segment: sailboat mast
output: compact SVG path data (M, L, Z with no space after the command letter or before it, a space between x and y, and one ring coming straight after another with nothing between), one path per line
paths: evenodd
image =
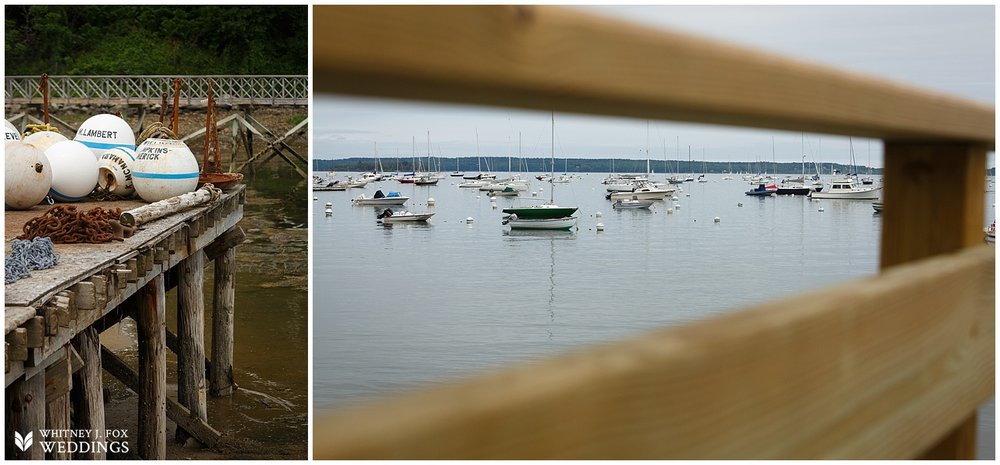
M649 146L649 120L647 120L647 126L646 143L647 171L646 169L647 178L649 177L650 173L650 169Z
M550 168L550 203L554 203L554 186L553 182L554 176L554 111L551 114L551 144L550 153L551 157Z
M476 129L476 136L477 158L477 168L480 174L482 173L481 166L481 161L479 143L478 129Z

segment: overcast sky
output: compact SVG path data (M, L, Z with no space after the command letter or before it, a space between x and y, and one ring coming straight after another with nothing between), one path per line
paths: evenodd
M579 7L599 13L752 47L799 59L915 85L995 105L995 22L994 5L978 6L667 6ZM429 130L432 156L475 156L477 129L481 155L517 155L519 132L522 138L524 156L547 156L549 152L549 113L535 111L318 95L314 99L314 157L324 159L374 155L376 141L380 157L410 156L412 139L416 138L416 154L426 156ZM772 159L772 136L776 161L800 161L803 135L796 133L653 121L650 126L650 158L661 161L663 157L687 159L689 145L692 158L713 161L747 161ZM645 158L646 121L556 113L556 157L586 157ZM805 134L805 152L809 161L849 163L849 139L827 135ZM869 146L873 166L882 166L882 142L854 138L854 151L860 165L868 161Z

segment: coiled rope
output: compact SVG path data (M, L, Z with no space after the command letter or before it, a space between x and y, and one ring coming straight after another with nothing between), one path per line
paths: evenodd
M137 141L137 145L141 144L144 141L149 138L166 139L172 139L176 140L177 138L176 134L166 125L158 121L152 123L142 131Z
M22 136L27 136L39 132L48 131L55 132L59 132L58 128L52 125L46 124L30 124L26 126L26 130Z
M16 239L11 242L11 254L5 257L5 284L10 284L22 278L31 276L31 270L48 269L58 264L59 256L54 250L52 239L45 237L37 237L31 240L20 240Z

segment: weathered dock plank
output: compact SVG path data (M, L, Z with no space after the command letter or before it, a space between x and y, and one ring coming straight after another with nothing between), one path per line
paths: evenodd
M98 271L113 264L124 263L138 255L140 249L152 248L213 208L242 193L243 186L226 192L216 201L145 224L130 238L123 242L114 242L102 244L91 244L55 245L56 252L61 256L60 263L54 268L33 271L30 277L5 286L5 305L10 306L28 306L40 304L57 293L93 275ZM30 210L5 212L5 253L9 253L11 240L21 233L23 224L33 217L41 215L48 209L44 206L37 206ZM146 204L136 200L102 202L82 202L75 204L78 210L86 210L94 207L131 209ZM231 211L230 216L235 212L242 218L242 206Z

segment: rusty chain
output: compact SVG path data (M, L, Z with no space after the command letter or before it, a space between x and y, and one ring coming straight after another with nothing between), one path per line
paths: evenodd
M51 208L42 215L28 220L23 227L24 234L20 235L16 239L28 240L38 237L50 237L54 243L66 244L85 243L103 243L113 241L122 241L134 233L135 228L122 225L118 219L122 211L120 208L110 209L103 209L98 207L82 212L78 212L75 206L61 205Z

